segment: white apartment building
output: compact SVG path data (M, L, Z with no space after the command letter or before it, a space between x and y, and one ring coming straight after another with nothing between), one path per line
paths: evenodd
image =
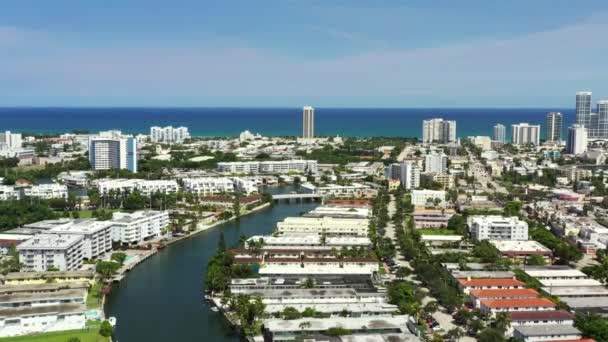
M187 139L191 137L187 127L175 127L170 126L162 127L154 126L150 128L150 140L153 142L164 143L168 144L175 143L181 144Z
M540 125L531 125L527 123L521 123L517 124L512 124L512 143L516 145L523 145L530 144L539 145L540 133Z
M41 272L48 271L49 268L55 268L61 271L66 271L77 270L83 265L83 235L77 234L52 234L45 233L38 234L18 245L19 259L23 270Z
M345 197L359 197L368 195L372 190L370 186L364 184L354 183L350 185L345 185L329 184L324 186L318 187L310 183L305 183L300 186L308 192L324 196Z
M587 130L584 126L577 124L572 125L574 126L569 127L568 131L567 152L571 154L577 155L585 153L587 151L588 143L588 135Z
M477 147L482 149L482 151L486 151L491 149L492 147L492 139L488 136L472 136L474 137L469 137L469 138L473 144Z
M506 143L506 128L504 125L500 124L496 124L494 127L494 132L493 137L494 141L501 143Z
M24 189L24 195L27 197L31 197L45 199L62 198L67 199L68 195L68 189L66 185L54 183L46 184L34 185L31 187Z
M125 244L136 244L142 242L147 239L160 236L162 230L169 225L169 215L167 211L137 211L133 213L125 213L115 212L111 221L113 241Z
M221 162L217 164L217 168L218 172L229 173L255 174L264 173L270 173L307 172L317 173L317 161L311 160L278 160L276 161L266 161L258 162L254 161L248 162Z
M410 190L416 188L420 186L420 169L415 163L411 162L407 162L403 161L401 165L399 179L402 185L405 189Z
M433 153L425 155L425 173L443 173L447 172L447 164L448 158L445 154L441 153Z
M132 137L122 136L120 131L109 131L107 132L102 132L97 136L93 136L89 137L89 159L92 169L97 170L122 169L126 169L134 173L137 173L137 143L136 139Z
M248 195L255 193L257 193L259 189L257 183L253 180L245 178L242 178L236 177L232 179L234 184L234 188L239 192Z
M97 186L100 194L107 194L112 191L122 193L128 193L136 190L146 196L156 193L161 193L166 194L177 193L179 189L178 183L174 180L154 180L132 179L102 179L104 180L99 180Z
M457 142L456 133L456 121L444 120L440 118L434 118L436 119L423 120L423 136L422 143L431 143L435 142L442 143Z
M82 246L83 257L90 260L98 257L112 250L112 224L108 221L99 221L92 219L70 219L64 218L55 220L46 220L26 225L25 228L34 228L47 230L48 233L57 234L69 234L80 235L83 237Z
M31 306L27 306L12 308L0 308L0 337L6 337L48 332L85 329L86 323L86 304L73 304Z
M509 217L494 215L489 216L473 216L468 219L469 230L471 234L477 241L486 240L528 240L528 224L524 221L519 220L517 216Z
M310 106L306 106L304 107L303 108L303 114L302 119L303 117L302 132L302 138L307 139L315 138L314 137L314 129L315 125L314 114L314 108Z
M0 183L0 200L15 200L19 199L20 195L19 191L12 186L6 185L1 185Z
M413 190L411 194L411 203L415 206L425 206L431 203L434 203L435 199L439 199L441 204L445 202L446 191L442 190L429 190L425 189L423 190Z
M22 137L21 133L11 133L11 131L5 131L4 133L0 133L0 149L18 149L22 148Z
M311 234L339 236L356 236L367 237L369 223L367 219L361 219L341 218L337 219L332 217L289 217L281 222L277 222L277 232L282 235L293 234Z
M185 191L197 194L201 196L206 196L231 193L234 193L234 183L232 179L224 177L200 177L198 178L186 178L182 179L182 181Z

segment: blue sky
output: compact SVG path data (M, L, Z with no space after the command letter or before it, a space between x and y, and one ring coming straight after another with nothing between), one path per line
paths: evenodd
M102 1L64 0L4 0L0 13L0 106L271 106L398 107L499 106L572 107L576 90L594 90L594 101L608 96L608 1L521 0L501 1L392 1L284 0L212 1L106 0Z

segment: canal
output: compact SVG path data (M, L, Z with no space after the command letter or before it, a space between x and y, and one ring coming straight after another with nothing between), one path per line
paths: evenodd
M120 284L115 286L105 306L106 315L118 317L114 341L121 342L144 341L148 342L187 341L239 341L239 337L233 333L219 313L210 311L203 303L203 287L207 261L215 252L221 231L228 245L235 245L241 235L268 234L273 230L277 222L289 216L299 216L301 212L309 211L317 205L313 203L278 204L277 205L214 228L169 246L131 271Z

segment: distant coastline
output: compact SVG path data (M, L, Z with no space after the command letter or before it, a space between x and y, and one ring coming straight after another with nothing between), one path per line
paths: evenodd
M19 132L42 133L60 133L78 130L86 130L90 132L112 129L121 129L124 133L136 134L140 133L149 134L149 126L162 125L188 126L193 137L213 137L236 136L245 129L268 136L295 136L301 134L301 108L166 108L137 108L133 107L119 108L61 108L57 107L43 108L14 107L16 108L0 108L0 116L3 129ZM316 134L324 136L399 136L420 137L422 120L434 117L440 117L457 121L457 136L462 137L473 135L491 135L492 126L500 122L509 128L512 123L526 122L543 125L546 113L550 111L561 111L564 115L564 129L574 121L574 108L458 108L316 108Z

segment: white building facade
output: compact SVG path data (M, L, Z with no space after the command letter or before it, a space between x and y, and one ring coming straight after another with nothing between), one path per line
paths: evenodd
M24 189L24 195L27 197L39 198L44 199L49 199L60 198L67 199L68 195L68 190L67 186L62 184L53 183L51 184L46 184L34 185L31 187Z
M38 234L18 245L19 259L23 270L28 271L44 272L50 269L56 269L60 271L66 271L77 270L83 265L83 236L76 234L50 234L45 233Z
M434 118L436 119L423 120L423 136L422 143L431 143L435 142L442 143L456 142L457 138L456 135L456 121L446 120L439 118Z
M528 240L528 224L524 221L519 220L519 218L515 216L511 217L506 217L495 215L488 216L473 216L468 219L469 230L472 237L478 241L485 240Z
M528 144L539 145L540 139L540 125L531 125L527 123L521 123L517 124L512 124L512 143L516 145L524 145Z
M430 190L424 189L426 190L413 190L411 194L411 203L415 206L425 206L435 202L436 199L439 199L440 203L444 203L445 201L446 191L442 190Z
M138 244L148 239L160 236L163 229L167 227L170 221L168 212L164 211L137 211L132 213L114 213L111 221L112 227L112 233L113 241L125 244Z
M583 125L575 124L570 127L568 131L567 152L571 154L577 155L585 153L587 150L588 145L587 130Z

